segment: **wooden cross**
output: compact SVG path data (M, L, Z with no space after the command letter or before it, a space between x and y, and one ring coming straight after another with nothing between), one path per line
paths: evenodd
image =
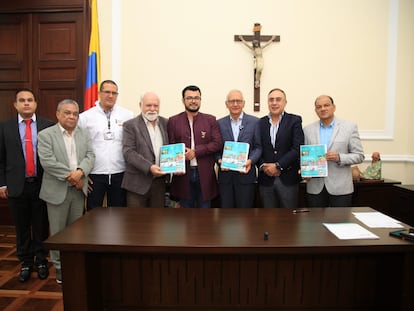
M280 42L280 36L276 35L271 36L267 35L261 36L260 31L261 31L261 27L260 23L255 23L253 29L254 35L234 35L234 41L238 41L242 43L252 50L254 57L254 111L260 111L260 79L263 68L263 59L262 50L266 47L273 42ZM262 47L260 44L261 42L266 42ZM251 42L251 45L248 43Z

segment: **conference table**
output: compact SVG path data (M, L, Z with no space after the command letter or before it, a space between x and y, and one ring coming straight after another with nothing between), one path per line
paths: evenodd
M389 236L390 228L369 228L355 218L353 212L373 212L372 208L364 207L348 208L313 208L306 212L295 213L293 209L248 209L118 208L96 208L46 241L47 248L61 250L63 281L64 310L209 310L414 310L414 243ZM380 238L376 239L339 239L325 227L323 223L348 223L359 224Z

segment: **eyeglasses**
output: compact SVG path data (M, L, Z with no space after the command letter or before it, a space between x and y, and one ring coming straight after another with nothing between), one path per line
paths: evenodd
M110 96L108 95L117 96L119 93L115 91L100 91L101 93L105 93L103 94Z
M234 100L227 100L226 102L229 104L234 104L232 105L237 104L243 104L244 102L245 101L240 99L236 99Z
M201 100L201 97L198 96L194 97L189 96L184 98L186 101L194 101L192 100L197 101Z

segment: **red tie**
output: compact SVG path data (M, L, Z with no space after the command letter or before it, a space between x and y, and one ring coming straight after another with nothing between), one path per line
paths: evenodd
M34 176L35 172L34 152L33 151L32 136L31 125L32 119L28 119L23 121L26 123L25 144L26 156L26 172L29 177Z

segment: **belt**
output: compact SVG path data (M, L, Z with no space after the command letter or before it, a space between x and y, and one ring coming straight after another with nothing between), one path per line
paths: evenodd
M192 170L194 170L198 169L198 166L190 166L191 171Z
M38 179L39 178L32 176L34 177L26 177L25 180L26 183L35 183Z

